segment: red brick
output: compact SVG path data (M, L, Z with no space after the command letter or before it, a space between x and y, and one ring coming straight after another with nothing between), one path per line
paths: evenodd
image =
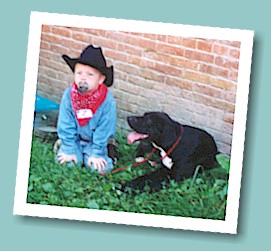
M104 52L104 54L107 59L109 58L114 59L119 61L128 62L128 55L126 54L120 53L117 51L109 49L105 49Z
M199 63L189 60L188 60L184 58L174 57L172 56L168 59L170 60L170 64L174 66L185 68L193 70L198 70L198 69L200 65Z
M211 86L207 85L198 84L194 84L193 86L193 90L200 93L207 95L211 97L219 98L222 99L224 94L224 92L223 90L219 88L215 88Z
M114 41L106 38L100 37L94 37L93 40L93 44L98 47L107 48L113 49L116 50L118 45L119 44Z
M168 43L179 45L179 46L183 44L183 37L175 36L168 36L168 41L167 39Z
M155 108L159 110L161 110L162 106L162 104L164 104L168 101L168 97L163 92L154 90L153 89L151 90L144 88L140 88L138 94L143 97L149 100L151 104L150 110Z
M227 90L236 91L236 87L232 82L228 80L224 80L219 78L211 77L209 80L209 84L214 86L220 88Z
M175 76L177 76L181 77L182 75L182 69L170 66L170 65L161 64L157 62L155 62L155 65L153 69L155 69L157 71L167 74Z
M141 67L144 68L148 68L157 70L156 69L156 61L149 60L145 59L135 58L133 63L135 63Z
M49 50L50 48L50 43L43 41L41 41L40 46L41 49L45 49Z
M156 42L151 40L149 40L142 38L134 36L135 37L131 36L128 38L128 42L127 40L125 41L132 45L135 45L139 47L148 49L152 50L156 50Z
M96 36L102 36L102 37L106 36L107 32L106 30L97 29L89 28L82 28L84 29L80 29L76 31L85 32L83 33L88 34Z
M181 93L181 97L187 100L190 100L192 102L193 101L194 103L193 95L193 91L188 90L184 89L183 89Z
M183 46L186 47L195 49L196 47L196 39L190 38L183 38Z
M241 44L241 42L237 41L229 41L229 45L235 47L240 48Z
M227 56L229 52L229 51L228 47L220 45L216 45L218 44L214 45L214 53L219 54L217 55L222 55Z
M139 37L139 38L143 37L143 33L137 32L124 32L122 33L130 35L134 37Z
M231 142L232 140L232 134L229 134L224 132L220 132L212 135L216 136L214 137L219 137L219 140L220 142L225 144ZM218 122L216 126L215 124L216 128L218 124L219 126Z
M193 118L193 114L187 110L185 108L187 107L183 107L183 109L176 109L176 104L178 104L178 102L176 103L169 101L169 104L163 108L163 111L167 113L171 116L171 118L177 121L182 124L191 124L192 118Z
M213 63L214 57L213 55L201 52L196 51L186 50L185 53L185 57L192 60L202 61L204 62Z
M165 78L164 74L159 73L149 69L141 69L139 73L139 77L140 76L147 79L159 82L164 82Z
M90 35L83 33L75 32L72 34L72 38L77 41L85 42L89 44L92 44L93 42L93 37Z
M167 55L162 54L156 51L146 50L145 52L144 50L142 57L143 57L142 60L149 59L156 61L165 63L169 63L170 57Z
M124 53L127 53L132 55L141 56L143 49L133 46L132 46L128 44L124 44L120 43L121 44L117 44L117 50Z
M51 69L68 73L70 73L70 71L69 67L60 61L59 62L55 62L47 59L44 59L40 58L40 65L42 65L46 66Z
M51 86L42 82L39 82L38 85L38 90L45 93L54 93L54 88Z
M39 87L44 88L44 86L45 86L52 81L50 79L48 76L40 75L38 77L38 87L41 86Z
M223 153L228 154L226 155L231 155L231 145L222 143L217 140L217 146L219 150L220 148L220 152Z
M157 39L157 34L147 34L143 33L142 35L143 37L148 39L155 40Z
M65 82L65 84L68 83L72 83L74 79L74 75L73 75L71 70L70 73L70 74L65 72L59 71L57 73L57 78L61 81Z
M193 100L206 105L209 106L223 110L233 113L234 113L235 109L235 105L231 103L227 102L223 100L217 99L204 95L195 92L191 95L193 95Z
M180 87L181 89L192 90L193 86L194 85L190 82L186 81L182 78L175 77L171 76L166 76L166 83L167 85Z
M129 93L121 91L117 91L119 92L115 92L117 98L122 101L129 102L135 104L137 103L137 95L136 95Z
M224 117L225 112L219 109L211 107L212 106L207 106L203 104L194 102L189 102L191 103L190 107L189 105L190 111L200 114L201 114L207 117L211 117L219 120Z
M78 57L80 54L80 50L73 50L72 48L64 47L59 45L51 44L50 47L51 51L59 54L61 58L62 53L63 54L66 54L70 56L71 57Z
M239 62L234 60L229 60L227 65L229 69L238 70L239 66Z
M53 84L53 86L51 86L55 89L54 90L58 92L60 97L62 97L64 90L68 87L69 87L72 82L73 81L67 81L60 79L60 83L59 81L57 84L54 84L55 83L56 83L56 80L53 82Z
M236 71L231 71L229 75L229 79L236 82L238 81L238 72Z
M145 79L141 77L130 75L129 74L127 81L135 85L141 86L148 89L152 89L154 84L155 84L159 81L153 81L153 79L147 80L149 79Z
M40 51L40 55L38 55L42 58L51 59L49 60L59 61L60 59L60 55L52 52L53 51L47 50L45 50L41 48Z
M166 35L162 35L158 34L157 36L157 40L163 42L167 42L167 36Z
M60 44L67 48L71 48L73 49L80 50L80 52L83 48L83 47L82 43L67 39L62 39L60 42Z
M208 53L212 52L213 44L209 42L205 41L198 41L197 45L197 49L207 52L210 52Z
M159 51L159 52L168 54L178 56L184 56L184 49L176 46L173 46L169 44L159 44L157 47L157 51Z
M128 74L121 71L116 68L114 64L114 79L117 80L122 80L126 81L127 79Z
M196 82L208 84L210 83L210 76L206 74L203 74L199 72L185 71L184 72L184 78L188 80L190 80Z
M152 89L160 92L167 96L168 101L170 100L173 101L177 99L178 100L179 100L178 104L180 104L181 92L183 91L180 87L175 85L175 86L172 85L170 86L165 83L157 83L153 85ZM182 99L183 102L186 102L184 101L186 100ZM169 103L167 102L166 102L167 105Z
M64 27L54 26L52 26L52 32L53 34L65 37L70 38L72 34L71 30L68 29Z
M122 82L122 84L120 84L119 89L132 94L137 94L139 89L139 86L132 84L131 84L128 82Z
M216 76L219 76L227 78L229 75L229 70L224 68L212 66L213 65L202 64L200 68L200 70L201 72Z
M42 32L49 33L51 32L51 26L47 25L42 25L42 30L41 28Z
M126 42L129 40L130 36L128 33L124 33L116 31L108 31L106 35L106 38L111 40L115 40L116 41L125 43ZM101 35L100 37L102 37Z
M72 30L70 31L75 31L84 32L85 29L84 28L72 27L67 26L66 28Z
M39 67L39 69L38 73L42 75L49 76L51 78L57 78L57 72L54 70L47 67Z
M234 113L226 113L224 116L223 120L228 123L229 123L233 124L234 122Z
M214 62L216 65L221 66L225 68L229 67L228 66L228 58L226 57L216 56Z
M45 33L42 33L41 38L42 41L47 41L45 42L51 43L60 44L62 40L62 38L57 36Z
M230 49L230 56L236 59L239 59L240 55L240 50L238 49Z
M235 103L236 99L236 93L234 92L226 92L224 98L226 101L233 103Z
M138 110L138 107L135 105L129 102L125 101L120 101L116 104L118 105L118 109L119 109L129 112L136 114Z
M127 62L134 65L141 67L143 67L143 62L145 62L141 57L130 55L128 55L128 59Z
M222 67L227 68L231 71L232 70L238 70L239 66L239 61L232 59L231 59L227 57L220 57L220 56L215 58L215 64Z
M120 71L122 71L129 74L138 75L139 73L139 67L136 67L130 64L123 63L121 62L117 62L114 66Z

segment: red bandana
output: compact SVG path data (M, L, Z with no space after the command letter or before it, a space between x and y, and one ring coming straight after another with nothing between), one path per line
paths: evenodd
M103 84L99 85L98 89L92 93L90 94L86 94L82 95L78 90L78 88L75 83L72 86L70 94L72 106L74 111L75 111L76 117L77 120L80 126L85 126L90 119L92 118L96 111L98 109L105 99L107 94L108 88Z

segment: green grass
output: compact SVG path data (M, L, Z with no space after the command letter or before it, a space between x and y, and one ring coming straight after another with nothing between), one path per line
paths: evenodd
M195 173L194 177L178 184L172 181L169 186L156 193L137 193L135 196L130 193L122 193L118 190L122 183L150 171L152 169L147 163L133 168L130 167L124 171L103 176L81 167L67 167L54 163L53 142L45 142L38 138L33 137L29 174L29 181L27 202L33 204L38 204L97 209L163 215L168 215L199 218L225 220L225 215L227 192L227 184L229 168L230 165L228 156L219 155L217 158L222 167L209 172ZM118 162L117 167L121 167L134 162L135 151L136 147L126 144L126 138L118 134L117 139L119 143L120 160Z

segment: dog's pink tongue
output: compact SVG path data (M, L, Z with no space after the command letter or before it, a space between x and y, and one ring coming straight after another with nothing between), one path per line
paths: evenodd
M129 133L129 134L127 138L127 140L129 144L133 144L136 140L143 139L148 137L149 136L145 134L141 134L136 132L133 132Z

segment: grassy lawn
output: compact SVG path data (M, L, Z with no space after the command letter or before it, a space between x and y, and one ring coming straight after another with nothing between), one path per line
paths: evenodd
M152 168L147 163L133 168L130 167L124 171L103 176L96 173L92 173L87 169L79 167L67 168L69 167L59 165L54 162L53 141L45 141L33 136L29 176L28 195L27 202L33 204L40 204L93 209L119 211L163 215L168 215L199 218L224 220L226 206L229 165L228 157L220 155L217 157L221 167L210 172L197 173L191 178L179 184L172 181L169 187L165 188L158 192L154 193L140 193L133 195L129 193L121 193L118 189L124 182L150 171ZM134 162L135 151L136 147L127 144L124 136L118 134L120 158L116 167L121 167Z

